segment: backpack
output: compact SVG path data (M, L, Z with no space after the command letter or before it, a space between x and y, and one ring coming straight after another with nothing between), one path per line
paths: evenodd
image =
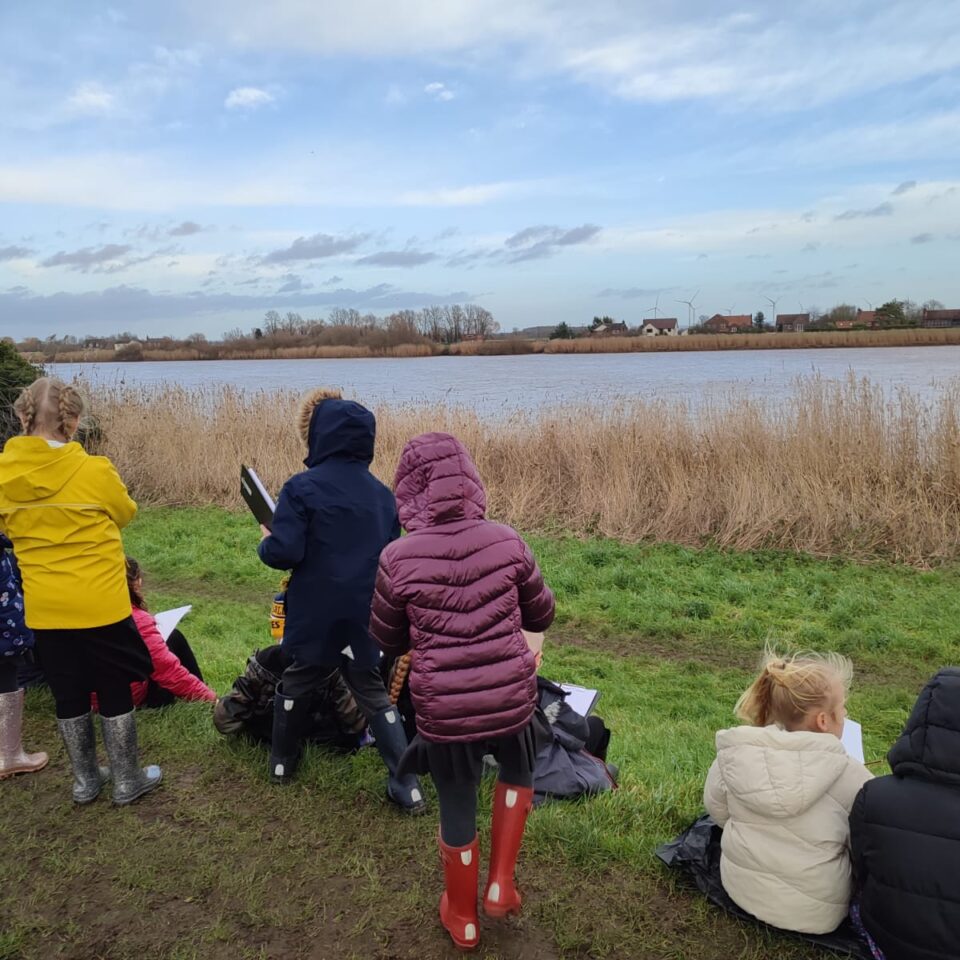
M13 656L20 655L33 648L34 640L32 632L26 625L25 621L23 596L21 590L19 572L12 554L5 549L11 544L4 537L0 541L0 656Z

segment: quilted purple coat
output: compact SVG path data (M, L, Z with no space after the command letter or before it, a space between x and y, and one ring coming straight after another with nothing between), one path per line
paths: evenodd
M388 545L381 554L372 608L370 632L385 652L396 655L411 650L410 688L419 732L426 740L441 742L474 741L511 735L523 729L532 717L537 701L536 664L521 630L544 631L553 620L555 603L528 546L512 528L485 520L486 497L477 469L462 443L447 433L428 433L415 438L406 445L396 475L395 490L401 524L409 535Z

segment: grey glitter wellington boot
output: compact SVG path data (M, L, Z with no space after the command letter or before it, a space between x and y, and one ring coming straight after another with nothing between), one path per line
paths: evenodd
M23 773L37 772L47 765L48 757L44 752L29 754L24 751L22 743L23 691L19 690L0 695L0 779Z
M77 717L68 719L57 719L58 727L69 756L74 774L73 801L81 806L95 801L110 776L109 768L98 766L97 761L95 733L92 712Z
M128 805L160 785L162 778L160 766L152 765L140 768L135 711L109 718L100 716L104 743L110 763L114 785L113 802L117 805Z

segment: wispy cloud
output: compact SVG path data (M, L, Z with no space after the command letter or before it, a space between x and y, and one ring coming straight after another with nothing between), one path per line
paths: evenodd
M835 221L845 221L868 218L891 216L894 211L893 205L888 202L884 202L874 207L866 209L849 209L833 217Z
M167 230L167 234L170 236L180 237L193 235L204 231L205 227L193 221L182 221L181 223Z
M508 251L507 260L512 263L516 263L553 256L561 248L582 244L591 240L599 234L602 229L598 226L590 223L567 230L556 226L539 225L526 228L510 236L504 244Z
M428 263L438 258L436 253L414 250L403 250L401 251L383 251L359 258L355 262L360 265L390 267L410 268Z
M671 292L674 288L651 288L629 287L627 288L606 288L600 291L597 295L603 298L615 297L623 299L628 299L651 298L663 293Z
M77 86L67 101L67 107L71 112L79 114L108 114L114 111L117 105L117 96L98 82L85 82Z
M935 240L935 236L931 233L921 233L911 237L911 244L922 245L931 243Z
M0 247L0 262L26 258L32 255L33 251L25 247L17 245L12 245L4 247Z
M433 82L427 84L424 88L424 92L432 99L438 102L448 102L454 100L457 95L442 82Z
M448 188L443 187L430 189L406 191L399 194L396 202L402 206L444 207L453 206L472 206L484 204L503 199L517 192L521 185L516 183L502 182Z
M260 259L263 264L273 264L324 259L347 253L353 252L369 238L369 234L352 234L339 236L323 233L318 233L308 237L299 237L290 246L273 251Z
M88 247L70 252L61 251L43 260L40 265L47 268L56 267L63 267L85 273L100 270L108 264L121 262L123 257L133 249L130 245L120 244L107 244L101 247Z
M224 106L229 110L255 110L275 102L275 96L267 90L256 87L246 86L236 88L230 91L224 102Z
M902 182L891 192L891 196L899 196L907 193L917 187L917 180L910 180Z
M287 274L283 279L283 283L277 290L277 294L297 293L311 289L314 285L304 281L300 276L292 274Z

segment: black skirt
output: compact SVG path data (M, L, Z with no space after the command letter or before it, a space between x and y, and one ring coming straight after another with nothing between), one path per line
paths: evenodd
M126 684L148 680L154 668L149 652L132 618L128 617L122 621L100 627L81 629L35 630L36 654L47 681L56 699L68 698L83 692L95 692L101 690L113 690Z
M552 733L548 721L538 709L525 727L516 733L505 737L463 742L436 742L428 740L418 733L405 752L400 762L398 775L430 775L443 780L452 780L463 783L481 782L484 755L492 755L505 770L533 773L538 753L552 741Z

